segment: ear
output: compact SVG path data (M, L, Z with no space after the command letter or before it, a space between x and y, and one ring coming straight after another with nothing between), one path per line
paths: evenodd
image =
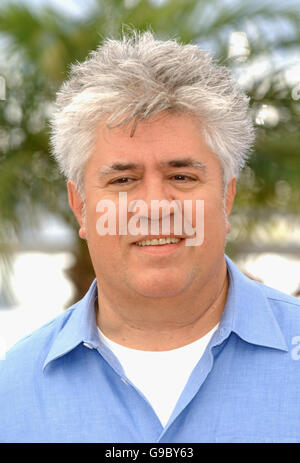
M230 215L234 201L234 200L236 193L236 178L232 177L229 181L227 185L225 203L225 208L227 219L227 233L231 232L231 227L229 222L228 219Z
M80 226L79 233L80 238L85 239L86 239L86 235L85 224L83 218L83 214L82 214L84 202L79 193L77 189L77 187L74 181L71 180L67 182L68 194L68 198L69 204Z

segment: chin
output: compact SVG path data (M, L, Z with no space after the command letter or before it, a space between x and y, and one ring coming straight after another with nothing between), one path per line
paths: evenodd
M176 296L180 294L185 290L187 286L187 282L180 281L176 281L175 282L173 278L170 282L164 281L147 281L136 283L132 287L136 292L142 296L152 298L162 298Z
M147 290L136 290L137 293L142 296L148 298L155 298L160 299L179 295L182 291L178 291L178 288L177 288L173 290L155 290L151 291Z

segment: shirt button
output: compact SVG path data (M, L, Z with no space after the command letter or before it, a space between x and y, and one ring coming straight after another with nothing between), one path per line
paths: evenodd
M83 345L88 348L90 349L94 349L92 348L94 347L89 344L84 342Z

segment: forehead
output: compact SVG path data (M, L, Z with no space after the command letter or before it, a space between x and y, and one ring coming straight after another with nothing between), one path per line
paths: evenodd
M154 164L161 166L177 159L179 160L189 158L207 164L207 162L218 163L217 159L207 145L203 136L200 124L191 115L160 115L145 121L139 122L136 126L134 131L132 130L134 122L128 124L123 126L111 129L106 126L105 122L99 125L95 147L93 154L93 159L99 165L109 165L113 163L121 162L134 163L140 165L147 165Z

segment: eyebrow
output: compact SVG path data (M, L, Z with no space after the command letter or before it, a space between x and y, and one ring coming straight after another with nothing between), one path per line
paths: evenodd
M118 163L114 163L107 165L102 166L99 170L99 176L105 176L115 172L120 172L128 170L137 170L142 168L142 166L138 164L134 163L126 163L116 162Z
M180 168L183 167L192 167L205 173L206 168L206 164L200 161L198 161L190 157L185 158L173 159L171 160L159 162L159 167L165 168L166 167ZM125 171L130 170L142 170L143 166L140 164L132 163L128 163L117 162L102 166L99 170L99 175L100 177L108 175L112 173Z
M160 163L158 164L162 167L172 167L176 168L187 167L192 167L202 171L205 172L206 168L206 164L202 162L189 157L186 158L183 158L166 161Z

